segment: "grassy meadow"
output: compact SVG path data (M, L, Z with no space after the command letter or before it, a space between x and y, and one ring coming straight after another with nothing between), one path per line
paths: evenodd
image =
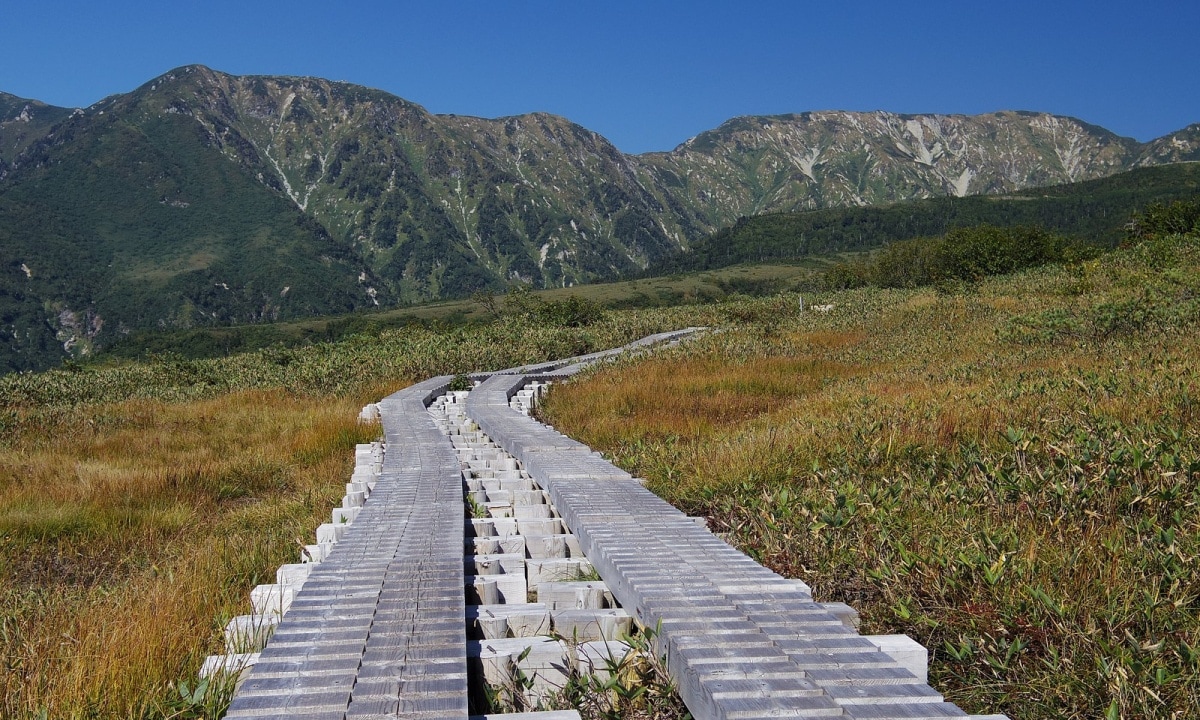
M453 300L360 314L228 327L198 327L186 330L133 333L101 351L100 363L113 359L145 359L172 354L189 358L217 357L269 347L293 347L339 341L357 335L374 334L415 325L437 326L490 322L503 306L506 295L492 296L493 308L477 299ZM750 264L693 273L628 280L538 291L535 295L548 304L568 302L575 299L606 309L660 308L718 302L745 296L761 296L789 290L807 289L822 282L824 272L836 263L856 260L864 253L843 253L782 264Z
M214 703L194 697L196 671L205 655L222 651L221 629L229 617L249 612L248 592L256 584L273 582L277 565L298 560L300 542L312 542L313 531L339 501L352 469L354 444L376 439L379 427L355 422L360 408L415 380L441 374L498 368L605 348L700 318L699 311L612 313L582 328L548 327L517 314L487 326L434 329L414 327L299 349L272 349L214 360L185 360L175 357L105 367L87 366L0 378L0 718L176 718L212 716Z
M242 391L187 404L137 399L37 417L13 430L0 454L0 597L4 666L0 676L0 715L7 717L187 717L192 709L169 683L191 680L205 654L220 652L220 628L229 617L248 612L248 590L256 584L274 582L272 566L296 560L296 538L307 538L342 493L335 481L351 472L354 443L373 440L379 429L354 422L360 404L347 396L316 403L277 391Z
M712 517L711 526L762 563L811 585L819 601L846 601L861 611L863 633L905 633L930 648L930 683L970 713L1004 712L1013 718L1184 718L1200 713L1200 236L1159 236L1090 261L930 289L862 289L814 298L833 307L826 312L801 311L794 295L723 307L729 328L674 350L601 368L551 391L540 413L557 428L600 449L682 510Z
M353 444L375 438L379 428L355 422L360 407L416 380L436 375L498 368L607 348L659 331L700 324L717 330L672 350L607 366L552 391L543 412L557 427L605 451L682 509L712 517L714 528L770 567L810 583L819 599L848 601L862 612L864 633L905 632L931 648L931 682L970 712L1007 712L1012 718L1183 717L1200 715L1199 512L1200 442L1200 240L1192 235L1153 238L1094 260L928 289L852 289L797 296L792 271L729 270L716 302L633 309L598 309L602 299L500 302L493 323L409 325L301 347L274 347L210 360L160 353L149 360L0 376L0 716L19 718L177 718L210 716L213 709L186 692L204 655L220 651L223 622L249 610L248 592L296 554L340 497L351 470ZM780 282L784 291L761 298L745 297L764 282Z

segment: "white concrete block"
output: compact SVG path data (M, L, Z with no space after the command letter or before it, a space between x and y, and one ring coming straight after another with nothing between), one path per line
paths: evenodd
M564 529L561 519L557 518L518 518L516 521L519 531L523 535L547 535L563 533Z
M860 620L858 612L852 607L845 603L820 603L821 607L839 619L843 624L852 629L857 629L859 625Z
M558 610L551 612L551 623L556 635L569 639L573 642L604 640L615 640L629 636L632 630L632 619L625 610L618 608L609 609L576 609Z
M615 640L605 641L601 640L582 643L576 647L576 666L580 674L595 676L606 681L611 676L611 670L619 669L632 649L628 644Z
M465 556L464 565L466 574L485 575L518 574L525 575L525 556L513 553L496 553Z
M546 582L539 584L536 590L538 603L544 604L551 610L584 609L596 609L616 606L615 601L606 585L599 581L585 581L583 582Z
M512 518L514 515L514 509L511 503L500 503L488 502L483 505L490 518Z
M553 535L524 535L526 552L530 558L539 559L559 559L568 557L567 535L563 534Z
M477 618L476 623L479 633L485 640L508 638L510 634L507 616L485 615Z
M518 523L516 519L512 518L491 518L495 532L494 534L502 537L514 535L518 534Z
M500 597L500 602L507 603L526 603L528 599L528 588L525 575L521 574L485 576L495 579Z
M923 683L928 682L928 651L923 645L902 634L889 635L863 636L868 640L902 666L911 672Z
M296 590L292 587L282 586L278 584L267 584L257 586L251 590L250 599L254 615L269 616L273 615L281 617L286 613L294 597Z
M468 605L495 605L503 603L526 603L528 598L528 591L524 574L497 574L493 575L465 575L465 581Z
M300 561L303 563L319 563L325 560L331 551L334 545L333 543L316 543L318 544L305 545L301 555Z
M465 546L467 555L513 554L525 557L526 537L519 535L502 536L496 536L468 538Z
M574 653L567 643L546 637L514 638L468 642L468 656L479 658L485 680L491 685L505 689L513 689L514 670L518 669L528 678L532 686L526 698L530 703L536 704L564 687L574 660ZM524 659L517 660L524 653Z
M294 563L282 565L277 569L276 578L277 583L282 586L287 586L297 590L302 586L313 568L313 563Z
M510 505L514 504L514 492L500 489L498 487L495 489L489 489L485 491L485 502L506 504Z
M472 518L467 521L465 529L468 537L487 537L498 536L497 528L493 520L489 518Z
M501 603L501 596L496 576L482 576L468 575L465 579L466 599L467 605L496 605Z
M356 507L342 507L340 508L334 508L331 514L331 519L334 524L348 525L356 518L360 508Z
M318 544L335 543L340 540L344 532L345 528L344 524L325 523L318 526L316 533L316 539Z
M233 618L227 623L224 629L225 646L227 654L233 655L258 652L265 646L279 621L279 617L275 615L264 616L254 615L241 615Z
M239 681L245 679L253 665L259 661L259 653L246 653L208 656L203 662L197 675L201 679L229 673L237 673L241 676Z
M549 519L553 517L552 509L550 505L544 504L536 504L532 505L511 505L511 514L519 520L528 519Z
M579 558L553 559L529 559L526 564L526 570L530 589L536 589L540 584L548 582L564 582L577 581L595 570L587 558Z
M510 603L494 605L468 606L467 611L468 626L472 635L477 637L484 633L482 625L487 621L497 618L505 618L508 637L530 637L549 634L551 630L550 610L542 603Z
M514 505L535 505L548 504L547 492L540 490L527 489L529 490L520 490L510 491L512 501Z

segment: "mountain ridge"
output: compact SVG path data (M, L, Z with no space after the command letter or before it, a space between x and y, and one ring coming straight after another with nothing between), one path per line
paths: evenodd
M1200 159L1200 123L1143 144L1076 119L1026 111L1003 111L976 116L827 111L733 118L664 152L624 154L601 135L561 116L539 112L496 118L436 114L383 90L315 77L231 75L193 64L164 73L132 90L74 110L0 94L0 337L9 337L9 355L45 355L58 344L76 353L132 328L252 322L452 297L522 281L540 287L565 286L643 271L740 217L772 212L883 204L917 198L1016 191L1028 187L1101 177L1135 167Z

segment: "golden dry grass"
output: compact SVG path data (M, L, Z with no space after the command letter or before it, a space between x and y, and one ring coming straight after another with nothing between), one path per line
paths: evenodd
M202 656L220 649L220 629L230 616L247 612L250 587L273 580L276 566L298 559L298 541L307 541L341 495L353 461L352 445L374 438L378 430L355 423L361 404L382 398L413 379L542 361L616 346L653 332L706 322L710 309L697 308L610 313L581 328L514 314L487 325L438 328L409 327L296 349L275 348L213 360L189 360L170 354L147 362L71 367L39 374L11 374L0 378L0 648L0 717L153 718L211 715L213 707L193 707L170 683L186 680L192 687Z
M806 357L766 357L742 363L731 363L715 357L695 357L669 360L651 359L621 371L603 374L594 380L598 390L571 398L572 402L560 406L558 417L574 426L591 417L588 434L599 444L606 445L619 438L634 436L646 439L660 439L667 436L688 437L709 433L715 429L734 425L784 407L793 400L816 390L822 376L849 374L854 369ZM619 403L614 407L611 400L620 397Z
M1087 293L1078 292L1074 271L1049 269L984 282L962 295L872 290L840 295L829 315L775 312L663 357L604 368L552 391L540 412L556 427L606 452L683 510L708 516L750 554L782 573L807 580L819 599L849 601L861 610L866 632L905 632L929 647L933 684L971 713L1007 712L1012 718L1189 717L1200 715L1200 368L1200 255L1192 241L1179 247L1178 270L1148 267L1135 248L1092 267Z
M248 611L248 592L256 583L273 582L273 567L297 559L296 538L311 542L312 533L341 495L353 464L353 444L374 439L379 429L355 422L361 404L352 399L299 398L280 392L239 392L189 404L137 401L84 407L69 413L28 413L0 452L0 597L4 664L0 677L0 715L17 718L45 711L49 717L131 717L163 715L172 682L193 677L203 655L220 651L218 629L224 619Z

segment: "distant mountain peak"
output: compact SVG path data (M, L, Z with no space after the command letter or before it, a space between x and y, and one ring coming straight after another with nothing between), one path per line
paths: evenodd
M973 116L825 110L733 118L665 152L625 155L598 133L552 113L536 112L493 119L429 113L424 107L383 91L323 78L226 74L201 65L186 65L164 73L135 89L76 112L0 94L0 207L0 232L32 239L30 258L50 247L78 247L94 268L114 268L62 286L40 267L66 267L62 257L37 259L35 278L13 277L40 287L30 308L58 308L99 318L96 343L116 328L264 319L451 296L519 281L541 286L566 286L639 270L742 216L771 212L882 204L923 197L995 193L1101 177L1133 167L1200 159L1200 124L1144 145L1073 118L1029 111L1000 111ZM328 288L313 288L302 276L279 287L255 268L286 274L271 254L270 243L285 243L294 268L329 267ZM120 297L130 276L162 290L154 307L136 310L102 298ZM16 217L38 219L14 227Z

